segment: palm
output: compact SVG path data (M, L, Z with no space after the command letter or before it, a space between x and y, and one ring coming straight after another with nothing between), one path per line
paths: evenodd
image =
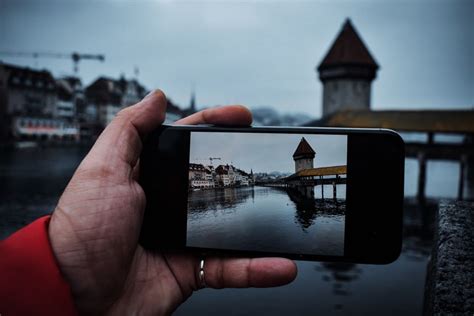
M71 286L72 293L79 311L88 314L120 313L129 314L139 311L144 314L168 314L197 289L196 275L197 259L189 254L158 254L146 252L138 243L138 239L145 205L145 197L142 189L136 180L138 160L141 150L141 137L157 126L163 120L166 102L162 94L157 92L152 96L122 112L106 129L77 170L64 192L52 217L49 230L52 246L62 272ZM274 267L276 261L237 259L224 260L216 258L206 262L206 281L212 287L237 286L264 286L285 283L294 278L295 268L291 262L279 261L281 270ZM240 123L237 108L234 115L225 114L217 115L217 120L233 123ZM192 124L203 120L204 114L200 114L184 119L184 123Z

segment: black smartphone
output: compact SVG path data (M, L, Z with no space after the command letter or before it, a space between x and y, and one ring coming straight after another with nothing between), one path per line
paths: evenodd
M398 134L389 130L377 129L302 128L183 126L161 126L146 138L140 161L140 183L145 191L147 203L139 242L146 248L154 250L184 250L207 254L222 254L236 256L279 256L303 260L340 261L381 264L393 262L401 253L404 171L404 142Z

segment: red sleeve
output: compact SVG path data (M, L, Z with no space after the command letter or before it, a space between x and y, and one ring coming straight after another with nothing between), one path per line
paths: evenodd
M60 272L48 238L48 226L50 217L46 216L39 219L15 233L5 240L0 241L0 316L21 315L77 315L69 286Z

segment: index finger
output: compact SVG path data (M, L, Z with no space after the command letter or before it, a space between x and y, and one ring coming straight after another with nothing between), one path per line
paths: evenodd
M179 120L175 122L175 124L182 125L209 124L220 125L230 125L249 126L252 122L252 115L249 109L244 106L240 105L230 105L228 106L223 106L214 108L210 108L200 111L189 116Z

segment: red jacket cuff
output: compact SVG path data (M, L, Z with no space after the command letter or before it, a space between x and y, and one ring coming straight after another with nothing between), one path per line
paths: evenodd
M61 274L50 244L48 234L48 227L50 215L39 219L15 233L5 240L0 241L0 316L19 315L77 315L69 286Z

